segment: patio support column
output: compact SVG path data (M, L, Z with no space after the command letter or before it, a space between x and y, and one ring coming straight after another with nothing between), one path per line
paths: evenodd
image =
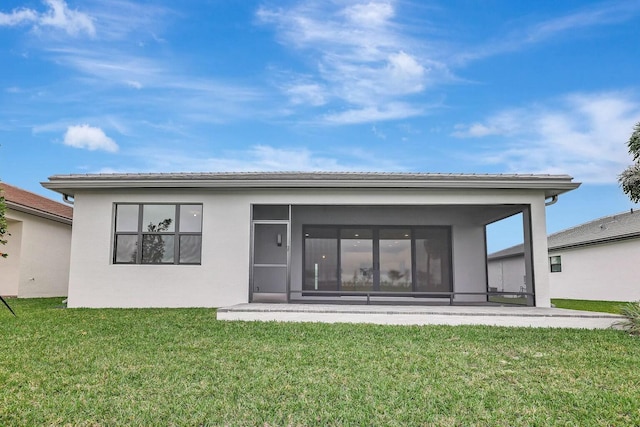
M535 306L540 307L550 307L550 296L548 264L547 260L548 256L548 252L546 226L546 214L544 200L543 198L524 209L523 214L524 238L525 271L526 277L525 281L527 292L535 292ZM533 301L529 301L531 306Z

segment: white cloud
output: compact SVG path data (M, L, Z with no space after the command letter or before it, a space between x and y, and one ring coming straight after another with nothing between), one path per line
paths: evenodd
M0 12L0 26L14 26L19 25L24 23L28 23L37 21L38 15L35 11L28 9L15 9L10 13L6 13Z
M392 160L375 155L367 150L351 150L347 152L329 153L313 150L303 147L274 147L270 145L258 144L245 149L233 150L223 150L214 156L195 153L187 153L183 150L171 150L152 147L137 150L133 154L144 162L147 166L136 170L142 170L165 172L171 171L194 172L208 171L215 172L291 171L400 171L404 170L402 166Z
M37 24L44 26L49 26L65 30L69 35L75 35L84 32L91 36L95 36L95 29L92 18L88 15L84 13L69 9L64 0L45 0L45 3L51 8L48 12L41 15Z
M102 129L84 124L83 125L69 126L64 136L63 143L71 147L87 149L91 151L99 150L111 152L117 152L119 148L115 141L107 136Z
M371 122L392 120L418 116L423 114L424 110L405 103L392 103L387 105L381 106L366 107L358 109L350 109L342 112L326 114L322 119L324 123L337 125L367 123Z
M85 13L70 9L64 0L44 0L45 5L49 8L44 12L39 12L28 8L15 9L10 13L6 13L0 12L0 26L14 26L22 24L32 24L36 30L45 27L64 30L68 34L74 36L84 32L90 36L95 36L96 31L92 17Z
M452 54L452 62L463 63L505 53L521 50L529 46L569 35L574 35L597 26L612 25L632 19L640 13L640 2L623 0L600 2L593 5L589 5L561 16L554 17L527 25L522 23L522 19L517 21L518 27L513 31L501 34L492 40L480 45L474 46L470 49L460 49Z
M357 4L348 7L343 10L344 15L351 21L359 25L368 26L377 26L383 24L394 16L394 9L391 3L387 2L371 2L367 3Z
M485 120L485 123L474 123L469 125L461 124L457 124L452 135L460 138L475 137L481 137L493 135L508 136L515 134L522 131L522 127L528 124L522 123L521 118L529 113L521 109L513 109L497 113Z
M468 125L457 125L453 136L468 138L482 138L495 143L495 149L490 149L485 153L484 160L489 163L503 164L512 172L566 173L586 182L615 182L617 176L631 160L627 152L626 144L634 124L640 120L640 100L628 94L613 92L568 95L554 102L499 112L481 122Z
M142 89L143 85L139 82L134 80L128 80L124 82L126 83L125 84L133 88L138 89Z
M377 120L399 119L416 115L422 108L387 108L389 104L407 104L406 96L422 92L431 84L451 79L447 66L432 58L423 57L421 53L429 40L412 38L395 19L395 1L370 1L346 5L342 2L306 2L288 9L258 9L257 16L262 22L275 26L282 43L308 57L310 63L314 64L313 76L306 75L305 86L298 88L294 77L294 84L280 84L292 103L319 106L343 105L347 112L327 115L332 123L355 123ZM299 91L290 91L290 87L307 90L313 88L313 96L301 97ZM393 110L392 115L383 110Z
M290 100L294 105L303 104L308 104L314 106L320 106L326 104L325 90L321 85L314 83L294 83L284 89L286 94L289 96Z

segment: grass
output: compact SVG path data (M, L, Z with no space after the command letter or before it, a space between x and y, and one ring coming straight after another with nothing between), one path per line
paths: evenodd
M618 330L589 330L447 326L394 326L286 323L218 322L212 309L59 309L60 299L10 300L19 317L13 318L6 309L0 310L0 426L46 425L101 426L136 425L154 426L241 425L279 426L350 425L400 425L477 426L555 425L608 426L640 425L640 340Z
M613 301L598 301L586 300L564 299L552 299L551 301L557 308L561 308L577 310L600 312L619 314L621 313L621 307L625 305L625 302Z

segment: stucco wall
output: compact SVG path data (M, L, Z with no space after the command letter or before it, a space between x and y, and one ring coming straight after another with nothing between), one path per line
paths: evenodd
M550 274L550 289L552 298L582 299L589 300L640 301L640 239L630 240L551 252L551 256L561 255L562 271Z
M10 243L7 249L10 257L1 261L3 270L7 264L11 283L9 287L17 291L17 296L21 298L67 296L70 256L71 226L29 214L9 209L6 217L11 219L9 231L12 235L7 238Z
M5 238L8 243L2 248L2 252L9 254L9 256L5 258L0 257L0 295L5 296L17 296L18 292L20 276L20 262L21 252L22 230L22 222L10 219L7 219L7 234Z
M521 287L525 286L525 268L523 255L495 260L488 261L488 270L489 286L497 288L498 291L511 292L521 292Z
M179 190L150 192L136 191L76 194L74 209L74 229L72 243L68 306L73 307L190 307L206 306L211 307L234 304L248 301L250 208L241 195L209 193ZM203 203L203 224L202 265L112 265L113 219L114 202L167 203Z
M538 191L460 190L444 191L351 189L331 190L310 189L286 190L271 189L266 190L160 189L130 190L82 190L75 193L74 221L69 288L69 307L175 307L198 306L215 307L247 302L249 293L250 247L250 213L252 204L330 205L403 205L422 205L426 206L488 204L544 204L543 193ZM202 265L115 265L111 264L113 240L113 210L115 202L155 203L203 203L203 217ZM455 216L455 209L450 209L447 215L429 218L425 211L417 208L407 211L406 221L413 225L447 223L453 225L454 281L474 289L480 284L487 285L484 261L484 232L472 209L464 209L464 215ZM300 210L292 225L292 276L301 274L301 259L295 255L300 252L302 222L328 223L329 217L323 216L319 222L309 216L317 215L310 210L305 219ZM388 211L381 209L351 216L350 222L385 225ZM541 288L548 286L542 276ZM345 219L335 219L343 224Z

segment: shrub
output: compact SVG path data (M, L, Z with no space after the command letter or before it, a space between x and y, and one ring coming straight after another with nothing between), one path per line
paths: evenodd
M633 335L640 335L640 301L635 302L631 302L621 306L620 308L620 312L626 319L617 323L623 329Z

